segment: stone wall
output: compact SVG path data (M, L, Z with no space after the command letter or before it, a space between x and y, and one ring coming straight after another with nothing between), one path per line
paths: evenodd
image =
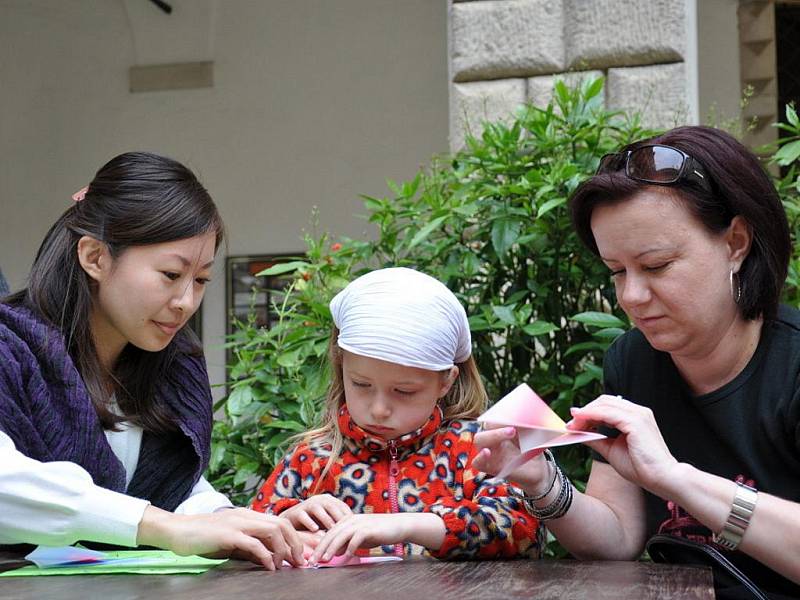
M528 101L543 105L551 99L553 82L559 77L571 84L588 75L606 76L605 101L607 108L626 111L642 110L644 125L667 127L687 122L690 115L690 78L686 68L689 18L685 0L452 0L450 8L450 149L461 148L467 130L480 134L481 121L507 118L519 104Z

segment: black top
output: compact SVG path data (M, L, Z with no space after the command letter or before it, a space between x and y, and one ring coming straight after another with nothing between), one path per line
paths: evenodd
M653 349L639 330L633 330L620 337L609 350L605 359L604 372L606 393L620 395L633 402L651 408L668 448L677 460L688 463L703 471L753 486L759 490L795 502L800 500L800 311L781 306L776 320L765 322L757 350L743 371L729 383L708 394L694 396L680 375L669 354ZM712 532L681 508L646 491L647 537L659 533L676 535L704 543L712 543ZM727 557L764 589L800 596L800 588L741 552L727 553Z

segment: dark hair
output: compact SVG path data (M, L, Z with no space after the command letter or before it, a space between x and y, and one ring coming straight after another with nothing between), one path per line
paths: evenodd
M111 429L124 418L115 415L108 409L109 381L112 385L125 419L155 433L175 429L173 418L156 401L156 385L180 351L198 355L202 351L198 340L188 328L182 328L164 350L151 353L127 343L111 373L102 367L97 354L89 323L95 285L78 261L77 245L81 236L90 236L104 242L113 258L119 257L127 248L180 240L211 232L216 234L216 250L224 239L224 226L216 207L207 191L189 169L174 160L150 153L132 152L117 156L101 167L89 185L84 199L70 207L48 231L34 260L27 287L6 299L8 303L25 306L46 319L61 331L68 351L82 377L103 426Z
M744 319L775 318L792 251L787 219L777 191L756 156L729 134L717 129L701 126L687 126L673 129L659 136L630 144L622 152L647 144L669 145L687 153L700 163L711 183L711 192L691 180L683 179L669 186L710 232L720 232L727 228L735 216L741 216L751 228L753 239L750 251L743 263L738 275L741 291L738 308ZM576 189L569 202L573 223L580 239L593 253L599 254L591 228L591 218L594 208L601 204L626 201L651 185L626 177L624 170L595 174Z

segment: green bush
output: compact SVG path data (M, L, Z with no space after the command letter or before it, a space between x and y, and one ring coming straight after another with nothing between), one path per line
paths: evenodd
M591 400L600 390L602 352L627 327L623 316L613 308L613 291L606 268L581 248L569 222L566 200L575 187L595 169L601 156L628 142L652 133L641 128L636 117L627 120L602 108L602 80L588 80L572 90L559 81L554 88L554 100L545 109L524 106L510 124L487 123L481 138L467 137L467 147L450 158L438 158L411 181L398 185L390 182L391 196L383 198L364 197L368 220L378 229L374 241L342 240L332 244L327 235L306 237L308 255L270 269L267 274L293 273L294 280L275 309L278 324L266 331L246 322L230 344L236 359L230 370L231 392L224 402L227 418L216 423L210 475L215 485L245 504L285 451L289 437L316 425L328 378L324 361L331 325L327 301L349 281L366 270L387 266L412 266L442 280L455 292L470 314L475 356L493 401L521 382L527 382L565 419L570 406ZM560 459L579 487L586 480L586 449L576 446L561 450Z
M326 236L306 236L307 254L290 263L275 266L263 274L292 274L292 283L275 309L278 324L266 331L246 322L230 344L236 359L230 370L231 394L223 400L227 418L216 423L210 475L213 484L244 505L286 451L288 438L317 424L328 380L325 358L331 326L328 300L348 282L367 270L388 266L411 266L440 279L460 298L470 316L475 357L493 401L524 381L540 394L561 417L567 419L569 406L585 404L600 392L602 354L611 342L627 328L627 321L615 304L613 287L606 268L581 246L571 226L565 201L576 186L595 170L601 156L629 142L656 133L642 128L637 116L625 118L602 107L602 79L585 81L573 90L559 81L554 88L554 99L545 109L525 105L510 124L488 123L480 139L468 136L466 148L449 158L437 158L411 181L398 185L390 182L391 195L383 198L365 197L366 217L377 229L374 241L344 239L334 243ZM578 488L585 486L589 459L586 447L577 445L559 449L559 460ZM794 165L778 183L795 235L800 227L797 178ZM800 149L800 127L793 109L787 119L790 136L773 157L780 164L795 165ZM792 261L787 297L797 304L800 258Z

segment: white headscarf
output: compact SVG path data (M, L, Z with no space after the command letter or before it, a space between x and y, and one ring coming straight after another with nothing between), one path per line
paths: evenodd
M471 355L471 337L466 312L453 293L439 281L423 273L407 268L385 268L368 273L351 282L329 303L334 322L339 330L338 345L344 350L363 356L402 365L437 371L449 369L456 363L464 362Z

